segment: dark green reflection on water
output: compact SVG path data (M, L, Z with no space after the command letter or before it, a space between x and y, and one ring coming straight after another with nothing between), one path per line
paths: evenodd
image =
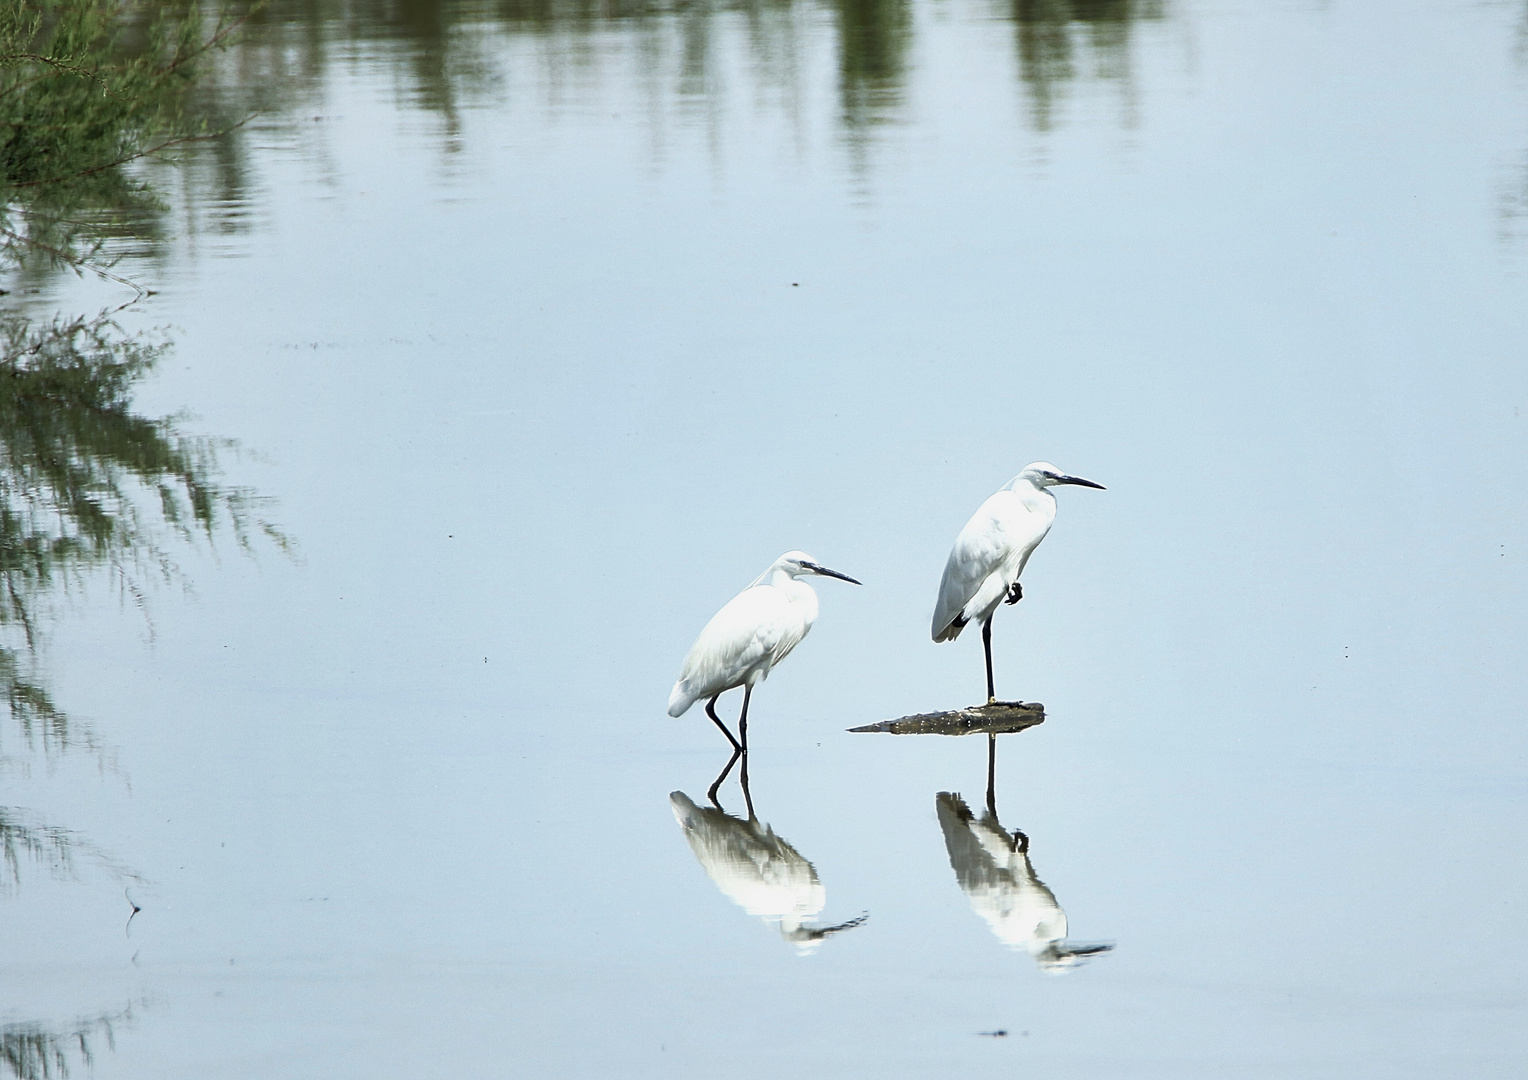
M144 416L132 408L132 393L170 346L168 337L128 332L110 313L43 317L14 303L14 293L39 294L69 271L131 286L143 302L148 292L113 272L114 261L129 250L156 252L166 207L144 171L127 168L194 146L213 146L226 116L245 105L188 93L194 79L234 26L230 20L203 19L197 9L101 0L61 0L48 6L0 0L0 276L0 432L0 691L10 723L0 722L0 778L39 755L49 763L83 750L109 772L113 753L92 727L61 706L39 655L45 632L84 585L106 581L124 602L144 610L151 588L182 580L174 556L229 534L245 549L260 537L284 549L285 538L260 517L261 501L250 490L221 483L218 458L231 442L187 433L174 418ZM88 868L120 883L139 880L133 870L80 833L0 797L0 893L22 886L28 866L67 880ZM131 1018L131 1006L56 1023L39 1018L0 1026L0 1063L18 1078L56 1077L91 1068L99 1048L113 1046L115 1029ZM35 1014L39 1007L25 995L3 1011ZM216 161L225 149L198 157Z
M88 579L106 577L126 601L141 605L152 583L171 583L178 576L171 548L228 531L246 548L257 534L285 547L285 538L259 515L262 501L248 490L218 483L218 453L231 445L224 440L186 434L171 419L143 417L131 409L130 392L168 347L168 342L125 333L108 314L90 318L60 318L41 324L15 313L0 316L0 635L0 690L25 749L53 755L81 748L104 753L96 734L59 707L39 674L35 652L42 624L56 614L57 600Z
M15 312L0 315L0 684L11 722L0 741L6 759L39 753L50 761L75 751L87 751L109 767L112 752L91 728L57 704L38 657L39 640L73 590L92 580L107 579L125 601L142 607L151 586L179 580L174 553L228 534L246 548L259 536L284 549L285 537L259 515L264 502L249 490L220 483L217 455L232 445L224 440L188 434L173 419L142 416L131 407L131 392L169 346L168 341L127 333L108 315L37 321ZM19 887L29 863L54 877L72 878L85 865L120 882L138 880L134 871L75 830L59 826L22 807L0 804L0 893ZM123 1010L57 1026L34 1021L0 1027L0 1061L20 1078L67 1076L71 1061L89 1068L97 1045L112 1046L113 1028L129 1016Z
M1131 82L1131 49L1134 26L1140 21L1164 19L1166 13L1164 0L1011 0L1010 16L1015 30L1019 73L1028 97L1032 122L1039 130L1049 130L1055 123L1057 108L1065 86L1081 76L1117 82L1124 87L1128 102L1133 103L1134 88Z
M0 806L0 852L3 856L3 874L0 878L0 890L11 890L22 881L22 865L24 861L43 867L57 878L73 878L80 861L87 861L120 879L134 881L140 879L133 871L113 859L80 834L47 823L19 808Z
M0 0L0 269L9 274L89 267L105 275L109 246L133 239L150 242L158 237L159 200L143 178L125 166L212 137L218 130L188 106L188 89L211 54L231 39L233 20L204 20L200 8L110 0L59 0L46 4Z
M202 95L224 120L242 108L311 121L323 105L320 89L333 65L354 62L361 44L367 64L395 72L403 101L441 117L440 148L459 149L460 111L467 103L498 104L517 63L533 63L549 90L548 106L558 108L564 87L631 67L636 99L659 113L670 103L702 123L716 123L716 106L737 77L726 42L735 39L745 47L748 67L774 106L795 114L808 104L808 60L819 37L827 36L836 61L837 124L850 148L865 146L878 127L903 119L919 17L911 0L414 0L396 4L380 0L277 0L250 15L248 34ZM1034 128L1052 128L1067 83L1092 79L1118 82L1129 90L1135 24L1167 17L1165 0L1006 0L958 0L955 16L1011 24L1015 37L1015 66ZM242 187L240 140L217 144L218 168L231 191ZM498 47L506 40L531 43L532 53Z
M105 576L126 600L141 605L151 584L177 580L173 548L229 531L244 545L260 534L285 547L284 537L258 516L260 500L247 490L218 482L217 455L226 441L186 434L171 419L144 417L131 409L130 393L169 344L124 332L110 317L58 318L41 324L15 312L0 316L0 685L12 723L0 743L7 758L40 753L49 760L83 749L109 767L112 753L92 729L57 704L38 659L38 640L73 588ZM0 804L0 893L22 885L28 864L55 878L73 878L86 867L123 883L138 880L136 872L77 831L56 824L23 807ZM58 1024L36 1020L0 1027L0 1062L20 1078L68 1076L72 1064L89 1068L99 1047L112 1047L115 1028L131 1016L128 1009Z
M839 83L843 124L851 132L861 131L873 125L895 119L902 104L907 73L907 59L913 22L909 0L833 0L838 29Z
M18 309L0 309L0 689L15 729L0 736L0 754L90 750L106 765L110 755L92 730L58 705L36 662L40 631L56 612L56 600L89 580L106 577L125 599L141 605L148 586L176 578L172 549L228 529L244 547L257 531L284 547L284 538L258 518L252 492L218 484L217 454L228 442L185 434L171 419L143 417L131 409L131 392L169 346L168 340L125 332L109 314L40 318ZM200 9L116 0L61 0L47 5L0 0L0 274L16 288L69 271L125 282L109 268L125 237L154 242L163 206L146 179L126 167L186 146L215 142L210 110L192 101L188 89L237 27L237 19L202 17ZM0 808L0 837L11 882L17 881L22 854L60 869L82 841L71 831L38 822L21 809Z
M79 1018L70 1023L52 1027L32 1022L0 1025L0 1061L18 1080L52 1080L69 1077L75 1068L91 1069L101 1048L114 1049L116 1031L133 1022L133 1005L118 1010Z

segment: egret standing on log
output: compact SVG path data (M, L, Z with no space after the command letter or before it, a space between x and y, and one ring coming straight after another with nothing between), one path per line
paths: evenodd
M705 712L725 734L738 754L746 753L748 708L752 689L805 637L818 615L818 601L812 587L797 578L808 575L832 577L858 585L854 578L824 567L802 551L790 551L780 557L746 589L724 605L706 625L683 661L681 673L670 694L668 714L678 718L696 701L706 699ZM746 690L738 723L741 741L733 736L713 709L722 692L741 686Z
M931 628L934 642L956 639L969 621L981 622L986 665L988 704L996 702L991 653L991 620L999 602L1017 603L1023 594L1018 580L1031 554L1051 529L1056 513L1055 497L1046 489L1059 485L1077 485L1103 490L1103 485L1063 473L1049 462L1034 462L982 504L959 533L945 566Z

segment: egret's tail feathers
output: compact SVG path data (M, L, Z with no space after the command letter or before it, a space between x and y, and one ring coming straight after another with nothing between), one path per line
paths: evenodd
M941 627L936 620L932 628L932 638L935 643L956 639L968 622L958 617Z
M681 680L674 685L668 703L668 715L678 718L694 703L695 699L690 693L686 680Z

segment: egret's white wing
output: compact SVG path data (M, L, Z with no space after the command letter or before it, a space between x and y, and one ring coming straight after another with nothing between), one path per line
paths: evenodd
M1051 523L1049 516L1029 510L1012 490L1004 489L989 497L962 528L949 555L942 578L931 628L933 640L940 641L957 637L962 627L953 625L963 609L979 598L978 609L995 605L1021 571L1029 554L1049 530Z
M770 585L752 586L733 598L707 623L686 657L670 699L670 716L680 716L693 702L743 684L749 673L762 667L763 675L801 641L808 628L783 591Z

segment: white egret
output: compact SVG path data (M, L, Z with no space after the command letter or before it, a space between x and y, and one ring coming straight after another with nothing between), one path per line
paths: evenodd
M683 661L682 669L669 697L668 714L679 718L696 701L706 699L705 711L732 743L736 754L746 754L748 709L752 690L808 633L818 614L818 600L812 588L798 578L808 575L828 576L860 585L854 578L825 567L802 551L790 551L779 557L759 578L720 609L705 626ZM717 715L713 707L722 692L741 686L745 691L739 722L740 743Z
M865 915L834 926L820 926L813 921L826 905L825 892L814 866L787 841L751 814L746 821L717 808L701 807L681 791L670 794L670 805L698 862L722 893L750 914L778 927L782 937L803 955L815 949L828 936L864 923Z
M934 642L954 640L971 620L981 622L986 666L988 703L996 702L991 653L991 620L999 603L1015 604L1023 597L1019 579L1031 554L1051 529L1056 513L1055 497L1046 489L1059 485L1077 485L1103 490L1103 485L1079 477L1063 474L1049 462L1034 462L983 503L960 531L946 563L931 627Z
M1004 945L1027 952L1043 971L1053 974L1065 973L1089 956L1111 950L1113 945L1068 943L1068 920L1053 893L1036 874L1030 860L1028 836L1017 830L1010 835L1001 825L991 804L989 791L989 809L979 821L958 794L940 793L936 800L936 810L957 882L974 909Z

